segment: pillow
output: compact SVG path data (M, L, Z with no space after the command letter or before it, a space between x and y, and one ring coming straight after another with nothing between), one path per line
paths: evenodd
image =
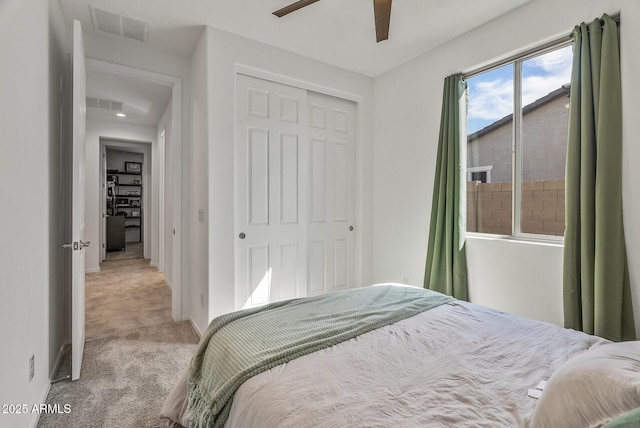
M553 427L572 428L598 427L623 414L640 407L640 341L608 344L593 348L568 360L554 372L547 383L534 411L531 428L549 428Z
M635 428L640 427L640 407L633 410L618 417L604 425L602 428Z

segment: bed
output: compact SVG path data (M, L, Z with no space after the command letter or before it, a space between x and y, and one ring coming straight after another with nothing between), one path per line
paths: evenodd
M595 427L634 417L634 410L640 406L640 347L637 341L618 345L597 337L501 312L422 289L394 284L384 284L278 303L217 317L206 331L190 366L165 401L161 417L168 427L192 426L259 427L573 427ZM284 347L280 341L288 336L295 338ZM258 318L271 311L279 315L264 319ZM332 328L318 327L329 319ZM250 323L255 323L256 332L248 332Z

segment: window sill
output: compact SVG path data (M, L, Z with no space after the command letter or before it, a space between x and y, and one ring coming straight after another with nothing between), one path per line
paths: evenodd
M501 235L489 234L474 232L466 232L466 239L510 242L522 244L528 244L541 246L560 247L564 247L564 238L562 237L549 238L541 237L518 237L507 235Z

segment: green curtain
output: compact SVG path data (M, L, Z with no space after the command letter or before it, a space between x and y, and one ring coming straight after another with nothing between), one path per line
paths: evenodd
M583 23L575 28L574 56L571 86L566 176L566 225L564 245L563 288L565 326L616 341L636 340L623 224L621 167L622 145L622 103L619 50L619 34L616 22L606 15L588 25Z
M465 230L464 187L466 183L465 169L461 162L461 137L466 127L461 109L466 107L466 93L467 85L460 74L445 78L439 140L432 203L424 287L436 291L464 300L468 300L467 281L467 269L465 245Z

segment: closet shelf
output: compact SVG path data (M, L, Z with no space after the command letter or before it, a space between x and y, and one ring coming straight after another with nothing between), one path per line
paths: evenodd
M107 238L108 248L110 239L126 242L142 242L145 226L143 223L144 218L142 214L143 210L143 189L143 181L146 179L141 170L142 164L134 161L141 166L136 172L123 171L116 169L107 169L107 174L106 179L108 188L107 197L107 210L109 217L121 217L121 219L110 219L113 224L122 222L120 228L109 237ZM123 166L127 167L126 159Z

